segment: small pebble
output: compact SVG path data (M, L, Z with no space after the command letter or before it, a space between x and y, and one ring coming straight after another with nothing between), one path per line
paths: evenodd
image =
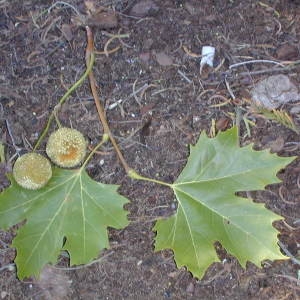
M192 294L194 293L194 286L193 282L190 282L187 287L186 290L187 293Z
M290 109L291 114L296 114L300 113L300 105L299 105L292 107L291 110Z
M139 57L141 61L146 62L148 62L150 59L150 53L148 52L142 52L144 53L140 53Z

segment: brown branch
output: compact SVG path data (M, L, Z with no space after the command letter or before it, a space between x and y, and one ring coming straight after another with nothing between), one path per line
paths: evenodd
M130 169L122 153L121 152L119 147L115 139L112 134L107 121L106 115L100 100L96 86L96 81L92 69L89 73L89 77L90 85L93 96L99 117L103 127L104 133L105 134L107 134L115 150L120 161L126 172L127 173L129 173ZM91 30L88 25L87 27L86 25L87 40L86 57L86 64L89 65L89 60L90 62L91 56L95 56L94 49L94 44L93 35Z

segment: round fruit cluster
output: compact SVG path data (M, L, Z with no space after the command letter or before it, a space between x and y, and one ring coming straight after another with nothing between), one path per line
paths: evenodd
M66 127L62 127L51 134L46 145L46 152L51 161L57 165L64 168L71 168L77 166L82 162L86 155L87 144L85 138L78 130ZM19 157L16 161L13 168L13 176L17 183L23 188L35 190L44 187L52 177L52 169L50 161L46 157L34 152L27 153Z

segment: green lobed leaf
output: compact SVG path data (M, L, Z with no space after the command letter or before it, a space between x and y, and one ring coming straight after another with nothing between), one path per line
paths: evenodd
M70 170L65 170L58 168L54 168L52 178L44 188L35 191L22 189L11 177L11 186L0 194L0 227L5 229L26 219L26 223L18 231L17 235L12 244L17 250L17 256L15 261L20 279L31 276L38 276L44 265L48 263L55 263L62 249L67 250L70 256L70 265L87 263L97 256L102 249L109 247L107 227L120 229L128 225L127 214L123 207L128 200L116 192L118 186L99 183L91 179L84 169Z
M168 248L173 250L176 263L178 267L186 266L189 271L198 278L202 278L207 268L214 262L219 261L214 246L215 241L219 241L228 252L236 257L244 268L248 260L259 266L264 259L285 259L277 245L277 231L271 224L282 217L266 209L263 204L254 203L248 199L236 196L237 191L263 190L266 185L281 182L276 176L277 172L292 161L295 157L278 157L267 150L259 151L254 151L251 144L242 148L238 146L238 140L237 127L218 134L216 138L208 138L206 134L202 133L196 145L190 147L190 154L187 164L178 178L172 186L178 202L178 208L176 214L166 219L158 220L154 228L157 233L155 244L156 251Z

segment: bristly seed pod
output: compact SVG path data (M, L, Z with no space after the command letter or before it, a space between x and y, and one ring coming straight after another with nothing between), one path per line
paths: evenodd
M24 188L34 190L41 188L49 181L52 176L52 170L50 161L45 157L39 154L34 152L30 153L27 153L19 157L16 161L13 167L13 176L17 183Z
M68 168L74 167L80 164L85 157L86 153L87 144L84 137L78 130L70 128L62 127L56 131L51 134L48 140L46 147L46 152L49 157L53 162L59 166L63 167Z

